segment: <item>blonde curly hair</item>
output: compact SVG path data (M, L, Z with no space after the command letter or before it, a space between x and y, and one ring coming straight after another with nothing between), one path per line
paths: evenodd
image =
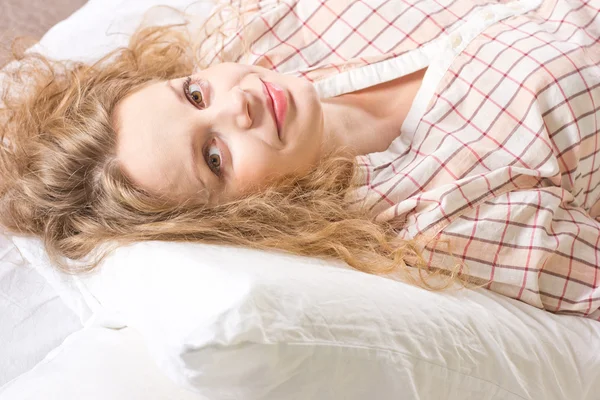
M257 249L277 249L300 255L342 260L357 270L378 274L407 270L407 263L419 269L419 279L406 274L409 282L430 289L442 289L456 281L467 282L459 265L449 271L436 270L433 274L420 256L414 242L400 240L391 224L375 222L368 211L350 205L349 196L360 181L359 170L355 159L341 154L331 154L305 176L286 177L262 191L249 194L229 202L212 206L191 200L177 203L151 195L133 184L122 171L115 155L116 135L111 119L117 102L151 81L172 79L189 74L199 66L196 48L190 41L184 24L142 27L133 34L127 47L115 50L92 64L51 60L37 53L14 54L19 66L3 71L0 119L0 132L4 146L0 152L0 223L13 232L41 237L52 261L65 272L76 273L92 270L112 248L108 247L94 259L75 268L63 258L82 260L104 243L119 245L148 240L183 241L244 246ZM212 31L204 25L205 39L222 33L223 19L217 24L212 18ZM429 278L441 272L446 278L435 287L428 283Z

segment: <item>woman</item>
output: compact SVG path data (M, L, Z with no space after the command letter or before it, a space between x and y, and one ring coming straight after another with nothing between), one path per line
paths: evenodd
M533 1L374 2L335 0L325 2L269 0L237 2L217 10L203 28L201 45L192 51L177 27L140 29L127 49L111 54L93 66L52 64L32 55L27 71L10 75L11 90L5 91L2 127L6 146L2 156L2 224L15 231L42 236L52 257L82 258L104 241L181 240L283 249L297 254L338 258L363 271L384 274L409 265L424 273L414 283L431 288L428 278L440 274L448 277L438 289L456 281L485 283L487 288L551 311L600 318L600 290L597 286L600 177L597 172L600 37L599 2Z

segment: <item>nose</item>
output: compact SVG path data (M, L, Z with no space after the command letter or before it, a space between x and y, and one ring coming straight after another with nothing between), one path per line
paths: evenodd
M250 114L250 105L247 93L242 89L238 86L232 88L232 97L230 106L228 107L237 127L241 129L249 129L252 125L252 118Z

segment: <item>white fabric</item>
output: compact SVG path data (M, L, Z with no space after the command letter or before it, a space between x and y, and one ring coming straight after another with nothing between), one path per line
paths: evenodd
M281 254L207 245L148 242L118 249L95 274L75 278L92 309L102 309L104 321L112 327L121 321L140 332L159 366L176 382L214 400L224 399L269 400L394 398L400 393L404 399L570 399L593 400L600 390L600 323L582 318L555 315L485 290L431 293L394 280L369 275L343 268L341 264ZM40 262L40 252L34 240L15 239L24 255Z
M47 353L60 344L66 336L83 327L76 314L64 304L56 291L21 256L17 248L4 234L0 233L0 386L17 376L29 370L45 357Z
M208 400L201 396L178 387L161 373L149 357L137 334L131 329L113 330L100 327L91 327L79 331L68 337L63 344L47 356L45 360L28 372L13 380L0 389L0 400L135 400L139 399L150 400Z
M177 13L169 11L169 8L186 12L193 16L200 16L199 20L208 15L215 2L211 0L89 0L84 6L65 20L51 28L37 44L30 49L57 59L76 60L88 62L98 59L109 51L121 46L127 45L129 37L143 20L148 24L162 24L180 22ZM164 5L166 7L154 7Z

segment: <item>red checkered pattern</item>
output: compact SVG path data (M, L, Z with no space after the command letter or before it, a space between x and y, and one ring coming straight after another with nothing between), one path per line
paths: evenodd
M366 181L356 193L358 205L369 208L379 220L394 221L402 238L415 238L421 243L424 257L432 266L446 268L461 260L470 276L492 281L486 288L552 312L581 315L600 320L600 153L600 0L546 0L534 10L505 18L486 27L453 58L412 131L402 132L387 151L359 157ZM507 2L460 0L356 0L334 1L300 0L244 3L248 10L246 27L208 57L226 56L304 77L315 82L343 71L387 60L412 51L437 38L443 38L488 5ZM248 54L235 54L243 40L251 45Z
M296 74L312 81L317 81L339 72L385 60L410 51L440 36L454 25L463 21L472 13L488 4L503 3L495 0L466 0L458 1L436 0L264 0L223 0L219 2L234 6L244 19L243 29L233 34L222 46L211 40L206 42L201 50L203 63L210 64L224 60L249 63L289 74ZM232 14L225 11L224 21ZM246 51L245 44L252 45Z

